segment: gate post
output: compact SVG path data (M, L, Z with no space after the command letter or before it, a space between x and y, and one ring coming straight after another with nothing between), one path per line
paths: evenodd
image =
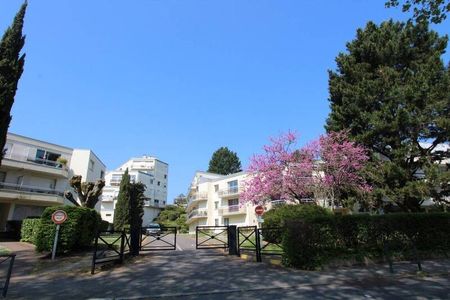
M141 231L141 227L135 226L132 225L130 231L130 253L132 256L136 256L139 255L140 245Z
M257 262L262 262L261 248L261 244L260 233L261 229L260 229L255 226L255 233L256 251L256 258Z
M228 227L228 239L229 255L238 255L238 251L237 234L237 226L235 225L231 225L229 226Z

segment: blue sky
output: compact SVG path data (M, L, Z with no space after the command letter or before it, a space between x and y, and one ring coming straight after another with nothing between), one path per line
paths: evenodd
M258 0L213 1L175 0L88 0L30 0L24 30L27 36L25 48L27 59L13 109L12 132L71 147L93 149L111 170L133 156L154 155L169 163L169 203L178 193L185 193L195 170L206 170L212 153L221 146L227 146L238 153L245 168L252 153L259 152L269 137L291 129L299 132L303 143L324 132L323 126L328 113L328 70L335 67L334 59L339 52L345 50L345 43L353 39L357 28L362 27L370 20L380 22L389 18L404 19L408 16L395 9L385 9L383 0L310 1ZM5 30L23 1L1 0L0 5L0 30ZM448 33L450 21L433 27L440 33Z

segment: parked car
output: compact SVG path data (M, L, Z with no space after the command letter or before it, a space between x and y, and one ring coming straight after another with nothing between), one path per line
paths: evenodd
M149 224L146 229L146 234L149 235L160 235L161 231L161 226L159 224L153 223L151 224Z

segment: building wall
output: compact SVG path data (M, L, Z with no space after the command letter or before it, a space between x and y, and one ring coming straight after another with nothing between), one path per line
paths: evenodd
M70 148L10 133L8 133L5 147L6 153L0 169L1 178L0 183L0 231L4 230L7 220L21 220L29 216L39 216L47 206L66 204L72 204L63 198L63 192L70 189L68 181L74 172L71 166L75 166L76 171L84 166L86 159L76 153L85 153L95 156L90 150L82 150L81 152ZM64 165L56 159L59 157L67 159L67 164ZM99 162L99 168L105 168L103 164ZM90 174L86 171L86 178ZM83 167L88 170L87 164Z
M204 172L197 172L192 181L188 195L187 211L189 228L190 233L195 233L195 227L202 225L214 226L217 225L221 226L225 225L250 226L259 226L256 215L254 212L254 206L250 204L241 204L240 199L243 184L248 175L242 172L225 176L221 175ZM229 186L230 182L237 182L237 185ZM196 211L200 212L200 216L195 216ZM202 215L204 211L206 215ZM190 213L194 215L190 217Z
M144 207L143 226L151 224L158 215L162 209L166 206L167 202L168 172L168 165L153 157L145 156L143 157L130 159L115 170L107 172L105 179L106 183L102 197L101 206L101 213L102 219L112 223L114 218L114 211L119 191L119 185L117 181L113 181L113 178L120 179L127 168L132 180L145 184L146 188L144 195L146 199Z

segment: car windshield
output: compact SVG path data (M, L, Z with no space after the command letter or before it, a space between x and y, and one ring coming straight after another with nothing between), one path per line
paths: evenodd
M157 224L151 224L147 227L152 228L158 228L159 230L160 226Z

